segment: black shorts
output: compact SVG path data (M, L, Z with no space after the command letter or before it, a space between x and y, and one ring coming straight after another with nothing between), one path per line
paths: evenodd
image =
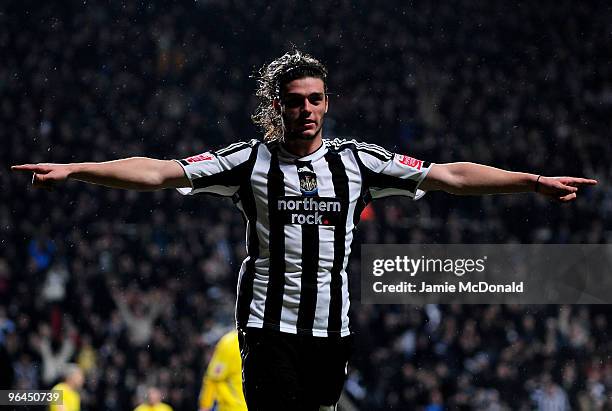
M243 370L243 389L249 411L291 410L302 411L318 411L319 406L331 406L337 403L341 394L346 378L347 363L352 350L352 335L344 337L318 337L298 335L263 329L248 328L244 330L239 330L239 339Z

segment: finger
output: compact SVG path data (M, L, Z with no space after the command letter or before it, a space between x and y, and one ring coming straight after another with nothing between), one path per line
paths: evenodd
M598 181L593 179L579 179L578 184L581 185L594 185L598 184Z
M566 192L570 193L574 193L578 191L578 188L573 186L562 183L561 182L558 186L558 188Z
M41 176L35 173L32 176L32 186L36 188L42 188L43 186L43 180Z
M564 184L571 185L583 186L584 185L595 185L599 182L598 181L593 179L577 178L570 178L566 181L563 181Z
M34 167L36 166L32 164L22 164L20 165L15 165L11 166L11 170L24 171L31 171L33 166Z
M46 167L34 164L25 164L23 165L16 165L11 167L11 170L16 171L34 172L39 173L48 173L50 170Z
M576 193L572 193L558 198L558 201L563 202L568 202L573 201L577 197Z
M53 180L49 179L48 180L45 176L35 173L34 172L32 179L32 184L34 188L41 188L49 190L53 190L54 186Z

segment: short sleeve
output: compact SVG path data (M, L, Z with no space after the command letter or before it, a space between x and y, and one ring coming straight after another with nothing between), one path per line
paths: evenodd
M254 156L258 140L252 140L248 142L239 142L215 151L209 151L179 160L175 160L183 169L192 187L178 188L177 190L184 195L191 195L205 193L227 196L233 196L249 176L249 165L252 165Z
M371 147L362 148L357 150L357 154L365 172L364 181L372 199L376 199L391 196L407 196L416 200L422 197L426 193L418 188L421 183L425 178L431 168L432 163L414 158L407 155L388 152L388 151L374 145L370 145Z

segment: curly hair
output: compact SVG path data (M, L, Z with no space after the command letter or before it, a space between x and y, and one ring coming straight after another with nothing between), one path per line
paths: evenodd
M282 86L293 80L305 77L313 77L320 78L324 84L324 91L327 92L327 70L323 64L313 57L294 48L293 52L288 52L264 66L256 73L257 83L256 95L259 99L259 103L251 119L264 133L264 141L268 142L275 141L283 141L284 135L284 129L282 117L273 107L273 101L280 98Z

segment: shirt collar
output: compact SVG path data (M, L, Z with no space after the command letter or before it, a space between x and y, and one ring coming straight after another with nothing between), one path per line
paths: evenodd
M279 160L284 162L293 163L297 161L304 162L313 162L321 158L328 152L327 145L323 139L321 146L317 150L310 154L306 156L300 157L287 151L282 144L279 144L278 147Z

